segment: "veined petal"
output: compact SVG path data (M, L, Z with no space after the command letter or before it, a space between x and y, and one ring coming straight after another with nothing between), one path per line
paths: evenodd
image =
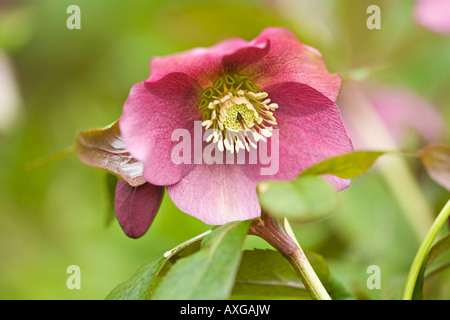
M171 73L183 73L196 81L201 87L206 87L212 84L210 82L219 77L223 74L224 70L222 63L222 58L226 55L234 53L237 49L247 46L247 41L239 38L232 38L223 41L206 49L202 47L175 54L162 57L154 57L151 61L150 67L151 73L147 81L152 82L157 81Z
M243 173L241 165L230 165L225 164L219 165L214 164L210 165L198 165L182 180L176 184L167 187L168 194L177 207L184 212L199 219L207 224L216 225L221 225L233 221L238 221L250 219L260 216L261 210L256 191L256 182L248 177Z
M261 175L262 164L247 165L245 170L251 178L259 180L293 180L305 169L327 158L352 151L352 144L343 125L338 107L329 99L313 88L301 83L289 82L270 86L266 88L270 98L278 103L279 107L276 112L278 126L274 127L279 131L279 141L278 148L273 145L272 139L268 140L267 150L278 151L279 169L277 173L271 176ZM350 182L334 177L325 177L339 190L348 186Z
M341 76L330 74L327 68L320 52L313 48L301 43L297 37L290 31L286 29L276 27L274 28L267 28L252 42L256 44L270 41L270 50L266 55L256 62L241 70L241 72L248 75L263 91L267 92L266 87L277 83L286 82L297 82L306 84L315 89L333 101L335 101L339 92L341 85Z
M255 63L264 57L270 50L270 40L262 41L257 41L253 40L243 47L237 50L233 53L223 57L222 62L225 72L234 73L238 73L244 68L250 65Z
M193 161L188 164L177 164L172 161L171 156L172 149L178 142L172 140L172 134L177 129L185 129L192 133L194 121L201 119L201 114L197 108L199 91L195 83L186 74L172 73L154 83L145 82L136 84L131 90L129 97L125 103L123 113L120 119L120 129L129 151L133 156L144 164L143 176L149 182L156 185L166 185L176 183L192 169Z
M255 63L265 56L270 51L270 41L258 39L257 41L253 40L249 42L239 38L233 38L221 42L208 48L197 48L176 54L162 57L154 57L151 62L151 74L147 81L152 82L158 81L166 75L174 72L183 73L191 78L204 88L210 86L212 82L227 72L237 72L247 66Z

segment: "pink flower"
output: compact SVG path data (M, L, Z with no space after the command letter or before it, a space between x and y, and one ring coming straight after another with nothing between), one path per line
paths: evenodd
M389 149L419 147L424 143L436 143L443 139L445 132L445 124L441 115L436 108L422 96L406 88L395 86L390 87L356 82L346 82L343 86L338 102L340 106L344 123L348 133L356 149L391 150ZM412 132L420 139L417 146L408 145L407 142L411 143Z
M417 0L414 10L414 17L418 24L437 33L450 34L450 1L446 0Z
M295 178L306 168L328 157L352 151L352 146L343 126L335 101L341 86L341 77L329 73L319 52L301 43L290 31L280 28L267 28L256 38L249 42L236 38L226 40L208 48L198 48L170 56L153 58L151 62L151 74L147 80L133 86L124 107L120 122L120 130L128 150L133 157L143 164L143 176L148 183L157 186L165 186L172 201L183 211L209 224L218 225L237 220L251 219L259 216L261 212L255 185L262 180L290 180ZM245 164L208 164L192 156L189 161L181 163L172 160L172 151L181 141L173 141L173 132L181 129L195 137L195 121L202 121L203 130L208 130L212 132L207 141L201 141L201 151L213 145L224 156L231 153L235 158L265 144L268 150L276 150L279 157L279 171L270 175L261 174L265 164L245 162ZM339 189L346 188L350 182L336 177L326 177ZM272 140L278 132L277 140Z

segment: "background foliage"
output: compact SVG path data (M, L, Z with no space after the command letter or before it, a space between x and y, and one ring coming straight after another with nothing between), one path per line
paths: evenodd
M0 96L11 97L9 110L1 109L0 136L0 299L103 299L118 284L131 276L139 264L163 250L167 250L209 229L207 225L179 211L167 196L149 232L142 239L134 240L125 237L116 220L111 221L105 173L84 165L73 155L28 171L27 166L35 160L73 144L77 131L104 126L118 119L131 85L148 78L150 57L169 54L199 46L209 46L226 38L236 36L251 40L266 26L282 26L293 30L302 41L320 50L331 72L361 76L353 70L377 69L368 79L389 86L402 86L414 91L429 100L448 124L450 119L450 37L435 34L416 25L412 19L413 1L318 0L312 1L279 0L251 1L131 1L43 0L39 1L0 1ZM406 193L400 200L397 190L410 190L400 179L394 187L377 163L368 173L354 179L350 188L340 193L329 213L319 220L291 224L304 249L320 253L326 260L333 275L359 299L399 299L408 270L421 240L402 203L415 204L415 197ZM430 179L416 158L407 158L405 163L434 215L448 199L448 192ZM425 283L425 299L446 299L450 297L450 274L448 270ZM382 11L382 30L368 30L366 8L371 4L378 4ZM70 290L66 288L67 267L73 264L81 267L81 290ZM379 265L382 273L381 290L368 290L366 268L371 265ZM66 29L67 7L76 3L81 9L81 30ZM245 248L269 248L264 242L254 237L246 237ZM424 143L413 133L404 148L416 150ZM449 142L447 130L441 142Z

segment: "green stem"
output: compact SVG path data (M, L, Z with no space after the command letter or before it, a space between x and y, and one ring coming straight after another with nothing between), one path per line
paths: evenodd
M74 146L71 146L55 152L44 157L36 160L32 162L27 165L27 170L32 170L36 168L51 162L62 158L69 155L74 154L76 150Z
M406 281L402 299L405 300L411 300L414 290L418 275L424 262L435 239L439 231L448 219L450 215L450 199L449 199L430 228L417 253L414 259L412 264Z
M281 253L292 265L301 279L306 289L314 300L332 300L309 262L306 256L294 236L287 220L285 219L284 224L274 219L270 216L266 214L253 222L250 228L250 234L258 236L265 240Z

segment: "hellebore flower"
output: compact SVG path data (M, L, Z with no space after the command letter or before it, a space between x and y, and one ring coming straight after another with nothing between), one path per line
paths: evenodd
M134 85L125 103L119 126L129 154L143 165L143 177L150 185L166 187L168 195L181 210L209 224L218 225L232 221L251 219L261 215L256 189L257 182L264 180L292 180L308 167L326 158L352 151L352 144L345 131L335 101L341 86L341 76L330 74L319 52L301 43L290 31L280 28L266 28L257 38L248 42L238 38L228 39L209 48L198 48L169 56L152 58L149 79ZM224 163L211 163L210 159L199 159L195 151L186 158L183 150L184 161L173 161L173 151L181 142L173 137L177 129L189 133L192 139L182 141L194 149L200 121L201 137L204 131L209 132L200 142L201 157L214 146L214 159L231 155L235 161ZM253 150L265 148L276 155L279 161L276 172L269 174L262 173L267 164L262 161L239 163L236 158L243 154L248 155ZM339 190L348 187L350 181L328 176L328 180Z
M416 4L414 8L414 17L417 23L422 26L434 32L444 34L450 34L450 1L446 0L417 0Z

